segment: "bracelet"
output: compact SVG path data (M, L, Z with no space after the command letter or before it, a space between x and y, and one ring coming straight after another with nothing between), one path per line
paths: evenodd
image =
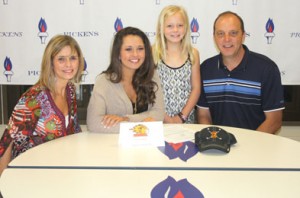
M187 117L182 114L182 112L180 112L176 115L178 115L182 122L183 123L185 123L187 121Z

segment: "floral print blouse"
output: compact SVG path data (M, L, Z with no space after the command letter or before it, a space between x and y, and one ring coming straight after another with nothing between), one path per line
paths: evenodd
M77 107L75 87L73 83L68 83L66 90L69 113L67 117L68 119L68 126L66 126L65 121L66 117L62 113L55 104L49 90L39 84L33 86L22 95L14 109L10 118L7 126L0 141L0 158L4 154L11 142L13 142L12 155L12 159L16 157L20 154L33 147L48 141L75 133L82 132L78 121L77 112Z

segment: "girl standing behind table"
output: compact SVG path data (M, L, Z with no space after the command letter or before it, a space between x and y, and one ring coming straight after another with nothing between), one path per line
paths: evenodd
M183 7L174 5L171 5L164 8L161 12L158 19L156 39L153 46L153 51L154 61L157 65L157 69L162 83L165 105L165 110L164 123L195 123L195 106L200 95L201 82L200 81L200 66L199 53L196 48L192 47L188 15Z
M134 27L127 27L118 31L114 38L111 53L111 58L110 63L107 69L97 77L89 103L87 111L87 126L89 131L103 133L119 133L120 122L129 121L133 122L150 121L163 121L164 106L161 85L159 78L155 70L150 42L144 32Z
M13 111L8 124L0 141L0 175L4 169L11 160L27 150L38 145L51 140L76 133L81 132L77 115L77 107L75 87L73 82L79 82L84 65L83 55L77 42L72 37L64 35L57 35L50 40L45 49L41 65L41 72L39 81L25 92L19 100Z

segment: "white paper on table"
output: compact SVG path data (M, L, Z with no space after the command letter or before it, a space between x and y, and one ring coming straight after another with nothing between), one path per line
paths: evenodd
M163 123L161 122L123 122L121 123L120 123L119 144L126 147L148 146L163 146L165 145L164 140L164 134Z
M195 130L190 129L186 127L185 128L183 123L183 125L175 125L169 124L171 125L165 126L164 130L165 141L174 143L178 143L188 141L194 140L195 138Z

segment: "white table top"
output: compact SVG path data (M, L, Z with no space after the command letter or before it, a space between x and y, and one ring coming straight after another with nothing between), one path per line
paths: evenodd
M118 134L98 134L85 132L69 136L52 141L31 149L12 161L9 166L60 166L93 167L166 167L193 168L197 169L206 168L213 168L220 169L224 168L245 169L250 168L267 169L300 169L300 142L277 136L249 130L227 127L221 127L234 134L238 142L237 144L232 146L230 153L227 154L220 151L210 150L201 153L199 152L185 162L178 157L171 160L156 147L121 148L118 144ZM195 132L205 127L207 125L183 125L192 130L192 139ZM165 130L169 130L168 125L165 125ZM178 125L179 129L181 125Z
M46 197L70 197L74 198L85 197L151 197L151 193L154 188L169 177L173 178L177 182L185 179L206 197L281 197L297 197L300 193L299 183L300 177L300 142L277 136L249 130L227 127L221 127L234 134L238 142L228 154L214 150L199 152L185 161L178 157L170 159L156 147L121 148L118 144L118 134L97 134L86 132L65 137L38 146L27 151L12 161L2 175L0 179L0 188L4 197ZM176 136L176 130L183 131L182 137L188 137L193 138L194 133L208 126L204 125L164 125L166 140L170 139L170 129ZM165 191L166 196L172 191ZM171 190L175 186L169 186ZM183 188L181 183L178 187Z

